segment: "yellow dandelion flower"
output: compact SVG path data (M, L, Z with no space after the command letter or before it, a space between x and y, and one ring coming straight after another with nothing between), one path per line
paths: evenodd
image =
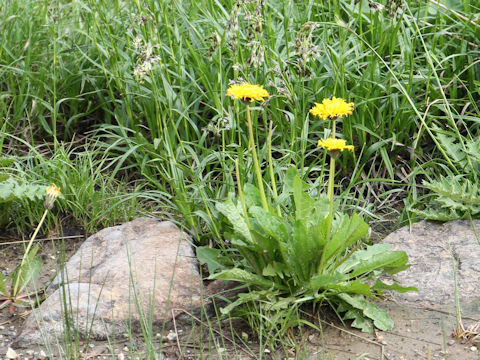
M44 207L47 209L51 209L53 206L53 204L59 195L60 195L61 191L60 187L57 186L53 183L48 187L46 189L46 198L44 203Z
M340 98L332 97L332 99L324 99L321 104L315 102L315 106L310 110L311 115L317 116L323 120L326 120L327 118L334 119L352 114L354 107L354 103L347 103L344 99Z
M338 151L342 152L344 150L348 150L353 151L355 146L351 145L346 145L346 141L343 139L333 138L329 138L324 140L322 139L318 140L318 147L324 148L325 149L329 151Z
M235 98L240 99L245 102L250 101L248 102L253 102L254 100L261 101L270 96L267 90L265 90L262 86L246 83L241 84L235 84L231 86L227 89L226 95Z

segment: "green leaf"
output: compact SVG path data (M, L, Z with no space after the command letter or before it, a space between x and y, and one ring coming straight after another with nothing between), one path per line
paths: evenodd
M262 275L264 276L268 276L273 277L277 276L283 279L285 278L285 274L288 273L288 269L285 264L274 261L274 262L267 264L267 265L263 270Z
M327 246L326 255L326 259L328 259L334 255L339 252L343 252L346 248L353 244L367 235L369 227L363 220L360 216L355 213L351 217L345 216L341 224L337 226L336 231Z
M6 296L8 296L9 295L7 290L6 287L7 284L9 280L9 278L5 277L0 271L0 294Z
M216 208L228 219L233 226L234 230L240 235L249 243L254 243L252 238L247 224L243 215L243 212L240 207L234 204L231 198L230 198L225 201L221 203L220 202L216 204Z
M353 320L351 326L359 329L363 332L370 333L372 333L374 329L373 325L373 321L368 318L364 316L362 311L351 307L351 309L346 312L343 318L346 320L351 319Z
M294 189L294 187L293 182L295 177L298 177L298 173L296 168L292 166L293 167L289 167L287 171L283 180L283 193L289 194L293 193Z
M208 247L209 246L204 246L200 247L197 247L196 251L197 257L201 265L202 264L206 264L208 268L209 273L211 274L215 273L217 269L225 269L225 265L218 259L222 259L222 254L221 250Z
M40 257L35 257L36 252L38 251L38 247L32 249L30 253L27 256L23 265L19 265L14 271L12 278L12 287L11 295L15 297L32 281L37 278L41 270L42 264Z
M244 186L243 193L247 209L248 209L253 206L261 206L261 197L259 189L253 185L247 182Z
M408 261L408 257L406 253L402 251L392 251L390 244L377 244L370 246L368 246L366 250L358 250L348 259L335 270L349 275L349 278L353 278L370 272L378 269L382 269L388 267L396 267L405 265Z
M315 203L313 199L307 194L304 191L303 181L297 176L293 180L293 196L295 204L295 215L296 219L301 221L305 223L305 226L309 222L313 214L314 210Z
M0 201L10 201L14 199L13 190L16 184L16 182L12 179L10 178L0 183Z
M32 184L22 184L13 178L9 178L3 181L0 181L0 202L7 202L15 200L27 199L32 200L42 199L45 194L45 186L38 185Z
M263 277L238 268L233 269L225 270L219 273L211 275L208 279L217 279L232 280L244 283L251 285L255 285L264 288L274 288L277 286L274 282Z
M419 290L415 287L404 287L395 282L391 285L389 285L385 283L378 279L372 288L374 290L379 291L380 294L382 294L382 290L391 290L403 293L410 291L417 291Z
M354 280L356 281L350 281L346 283L340 284L332 284L327 287L329 288L327 289L336 291L338 293L351 293L364 295L368 297L374 297L374 294L372 293L370 285L363 283L358 280Z
M294 223L290 246L291 251L288 257L289 263L298 277L305 282L308 282L312 274L315 273L317 264L321 256L321 249L316 246L314 239L308 236L306 227L304 222L298 220Z
M322 289L327 289L333 284L337 284L337 283L345 281L348 277L344 274L338 273L339 272L335 272L332 274L322 274L313 276L310 281L310 286L313 290Z
M362 311L363 315L373 320L375 327L381 330L386 331L391 330L394 325L393 321L385 310L379 308L373 303L366 300L360 295L356 295L352 296L344 293L336 295L341 299L353 307Z
M256 303L259 299L259 294L256 292L249 292L247 293L243 293L239 294L237 300L231 303L227 306L223 308L220 309L221 313L225 315L230 313L237 307L245 303L251 302L255 301Z
M289 233L287 229L286 224L275 214L273 214L258 206L252 206L249 211L254 217L263 230L270 236L274 238L280 242L287 242L289 237Z

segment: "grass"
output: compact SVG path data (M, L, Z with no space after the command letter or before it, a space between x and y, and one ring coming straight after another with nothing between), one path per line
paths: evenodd
M241 181L255 183L252 159L249 149L244 109L224 95L230 81L246 80L264 85L273 96L267 101L268 113L252 106L255 140L261 165L266 169L264 179L267 193L274 194L290 166L296 167L315 193L326 192L328 173L322 153L316 147L317 139L329 136L329 124L307 115L313 104L333 95L355 102L355 115L345 118L336 131L357 149L338 160L342 209L358 212L383 232L427 215L448 218L432 200L443 194L441 189L430 184L440 179L477 182L479 173L480 63L480 8L475 0L415 1L379 1L385 8L377 10L365 0L358 2L348 0L291 2L283 0L240 2L229 0L169 1L141 0L130 2L99 0L46 1L12 0L0 4L0 169L22 183L44 185L54 182L62 188L63 197L46 221L46 231L76 225L89 233L148 213L173 220L194 236L195 243L226 247L217 220L216 201L226 198L236 187L234 159L238 159ZM20 200L9 206L8 230L22 233L30 231L44 210L38 201ZM475 209L455 213L460 217L475 214ZM468 189L467 197L477 196L477 190Z

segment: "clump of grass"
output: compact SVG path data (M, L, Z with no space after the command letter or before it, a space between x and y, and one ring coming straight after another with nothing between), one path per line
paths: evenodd
M46 156L40 153L33 147L29 147L31 154L27 156L17 157L15 163L11 163L2 170L27 184L42 184L54 182L62 188L63 197L58 203L56 213L47 217L46 222L47 229L54 229L62 223L67 226L81 226L86 233L90 233L97 229L117 224L126 221L143 214L149 214L157 209L163 202L168 205L168 196L154 191L143 191L141 186L126 182L120 175L121 159L108 157L92 144L74 148L70 145L61 145ZM18 199L16 206L9 207L9 219L16 219L10 223L18 232L22 233L30 229L33 220L41 216L43 212L43 206L37 201L31 201L27 199ZM168 214L168 208L164 208L161 213Z

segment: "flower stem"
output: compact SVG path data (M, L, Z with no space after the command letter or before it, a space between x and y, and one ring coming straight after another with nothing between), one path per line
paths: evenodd
M327 194L329 202L329 218L327 230L327 245L329 243L332 227L333 218L334 190L335 166L335 156L330 152L330 165L329 178ZM336 125L334 118L332 121L332 128L331 137L335 139Z
M333 219L334 206L334 189L335 167L335 155L332 153L330 153L330 166L327 193L329 204L329 210L325 244L322 253L320 263L318 269L318 273L323 273L323 268L325 260L325 256L328 245L330 241L331 236ZM335 120L332 120L332 128L331 137L335 139Z
M246 105L247 119L249 131L249 135L250 145L252 152L252 156L254 164L256 174L257 182L259 189L261 200L262 205L264 209L268 211L268 205L263 185L263 181L257 155L253 132L253 128L251 118L250 109L249 105Z
M21 263L17 268L20 273L33 243L45 219L49 209L45 209L43 215L28 244L22 259ZM22 277L16 277L17 279L13 281L13 285L12 283L13 289L12 294L15 298L19 290L19 286L21 286L20 282L17 280Z
M42 217L39 223L36 228L34 233L29 241L29 242L26 249L22 259L21 266L23 265L27 256L36 237L38 233L40 228L44 221L48 212L48 210L47 208L44 212Z
M273 163L271 147L271 142L273 130L273 122L274 121L270 120L269 127L269 131L267 139L267 149L269 166L270 178L272 186L274 201L277 201L278 197L278 196L273 168ZM278 216L281 217L281 210L279 205L276 206Z
M245 200L243 194L241 181L239 168L238 159L236 159L235 162L235 167L236 177L238 189L239 198L242 206L242 208L244 215L245 220L249 229L251 228L250 225Z

